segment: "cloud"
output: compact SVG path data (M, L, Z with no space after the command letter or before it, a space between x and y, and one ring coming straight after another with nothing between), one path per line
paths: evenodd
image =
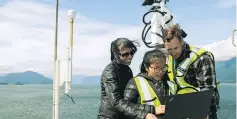
M29 70L36 71L51 78L53 74L54 46L55 9L55 6L51 6L51 5L28 0L23 1L11 1L0 7L0 33L1 31L0 40L1 38L0 45L1 49L0 52L1 56L0 61L0 73L21 72ZM105 23L94 20L80 14L79 12L76 17L74 25L74 35L73 58L73 74L100 75L105 66L110 62L110 54L109 50L111 41L116 39L118 37L127 37L134 40L139 40L141 36L142 26L137 26ZM66 53L66 49L69 44L69 19L67 15L67 10L63 9L59 9L59 22L58 45L58 59L60 59L62 63L65 63ZM131 65L134 74L138 73L140 64L145 51L150 50L143 45L140 39L141 48L140 46ZM217 57L228 57L225 52L220 52L215 43L209 45L216 53ZM228 49L232 51L232 49Z
M231 8L236 6L236 0L218 0L216 5L218 6L216 7L223 8Z
M228 37L226 40L222 40L208 44L204 45L197 45L200 47L204 48L209 51L211 51L214 55L216 61L227 60L233 57L236 57L237 53L237 48L233 46L235 45L232 44L232 37ZM236 40L235 43L236 45Z
M1 53L0 65L4 66L5 72L20 72L30 70L36 71L45 75L49 76L53 74L54 44L55 11L54 6L27 0L25 1L10 1L0 8L0 32L4 34L0 35L1 42L0 47L1 45L0 55ZM140 35L136 35L141 32L141 26L136 26L122 25L118 24L102 23L81 15L78 12L74 24L74 38L73 61L73 74L78 74L99 75L106 64L110 61L109 56L109 50L110 42L118 37L127 37L131 39L139 39ZM59 14L59 22L58 45L58 59L65 63L66 48L69 44L69 19L67 15L67 10L63 9L60 9Z

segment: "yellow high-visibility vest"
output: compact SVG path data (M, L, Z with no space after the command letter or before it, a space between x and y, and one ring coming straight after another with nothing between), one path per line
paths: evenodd
M136 78L135 76L135 82L139 92L139 94L141 98L140 103L142 104L146 104L156 106L154 107L161 105L160 101L158 97L148 82L144 77L137 76Z
M192 46L190 46L190 51L193 51L190 53L190 57L187 58L182 61L177 68L178 69L175 69L174 64L174 59L169 54L168 59L168 74L170 81L171 82L178 85L179 86L181 90L177 90L179 91L175 93L177 94L182 94L195 92L200 91L200 88L194 86L187 83L184 79L185 76L188 70L190 65L195 61L204 53L206 53L211 56L214 61L214 58L212 54L204 49L200 49ZM217 86L218 88L218 85Z

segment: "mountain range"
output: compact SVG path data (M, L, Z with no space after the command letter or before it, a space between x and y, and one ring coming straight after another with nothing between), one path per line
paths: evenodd
M10 73L4 76L0 76L0 85L10 84L20 84L18 83L27 84L52 84L53 82L53 80L42 75L36 72L30 71L25 71L27 72L15 73ZM222 83L235 83L236 81L236 57L235 57L225 61L219 61L215 62L216 72L216 79ZM92 85L99 85L100 83L100 76L95 76L77 75L73 75L72 78L72 84Z
M28 71L20 73L11 73L4 76L2 76L0 77L0 81L1 83L16 84L22 83L23 84L52 84L53 82L52 80L36 72Z
M217 80L221 82L222 83L235 83L236 81L236 57L235 57L233 58L232 58L226 61L219 61L215 63L216 72L216 76Z

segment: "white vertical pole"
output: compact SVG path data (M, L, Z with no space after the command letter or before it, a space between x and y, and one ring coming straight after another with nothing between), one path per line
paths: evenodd
M69 45L70 43L69 48L69 68L68 79L65 84L66 84L65 87L65 93L70 95L71 91L70 93L71 89L71 85L72 77L72 67L73 69L72 65L72 61L73 47L73 27L74 17L71 17L70 20L70 40Z
M70 49L71 48L67 47L67 64L66 69L67 67L66 74L65 87L65 94L69 94L70 88L69 90L70 86L69 84L70 80L70 59L71 61L70 56Z
M58 110L58 107L55 105L57 100L56 99L56 94L57 84L56 86L57 82L58 78L57 79L58 75L57 68L58 68L57 63L57 45L58 29L58 10L59 0L56 0L56 17L55 30L55 34L54 49L54 72L53 87L53 98L52 113L52 119L58 119L57 113L58 114L57 112L56 114L56 110Z
M60 82L60 60L57 60L56 63L56 77L54 78L56 78L54 87L55 99L54 105L55 107L54 112L55 110L55 116L54 114L55 118L54 116L55 119L59 119L59 109L60 95L60 84L59 86Z

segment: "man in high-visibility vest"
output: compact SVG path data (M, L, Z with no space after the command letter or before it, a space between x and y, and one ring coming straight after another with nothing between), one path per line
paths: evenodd
M182 34L182 30L177 23L176 25L175 25L168 29L163 30L163 38L165 47L167 50L169 54L168 61L168 74L170 81L171 81L178 85L177 91L176 94L181 94L188 93L205 90L214 89L215 91L210 108L210 112L208 116L209 119L217 119L217 114L216 114L218 106L219 106L219 94L217 89L217 85L215 69L215 61L213 56L212 53L203 49L197 48L193 46L190 45L183 40Z

